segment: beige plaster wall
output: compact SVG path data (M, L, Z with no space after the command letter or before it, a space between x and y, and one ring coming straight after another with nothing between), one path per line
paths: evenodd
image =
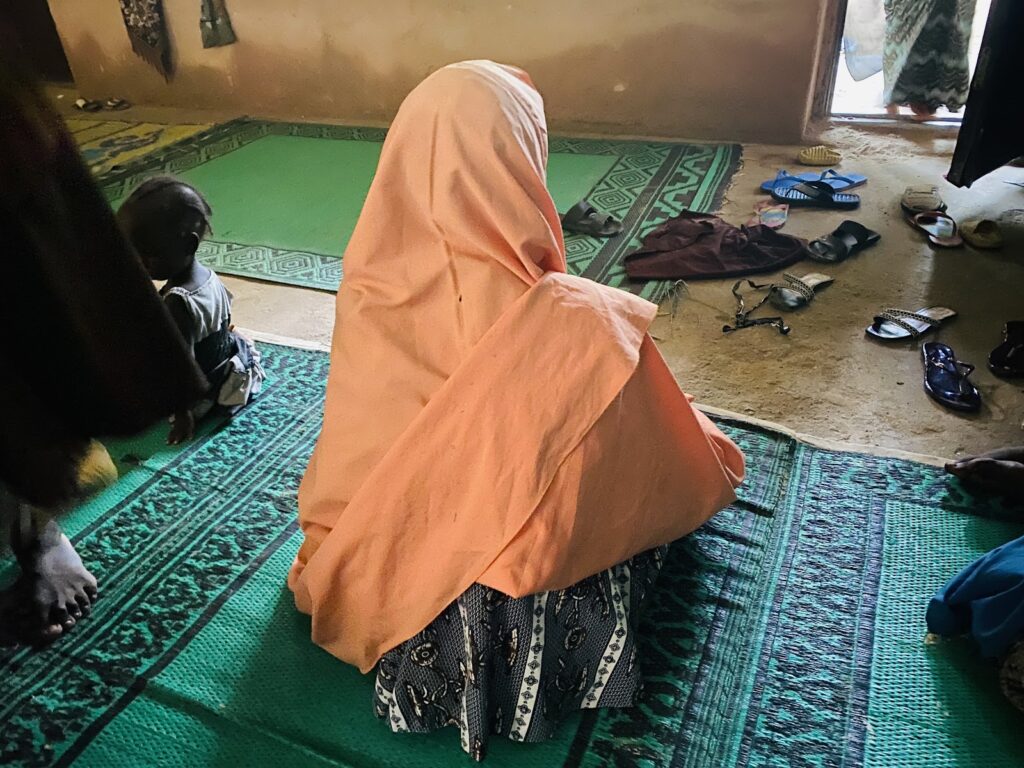
M517 2L478 0L378 0L372 3L337 0L227 0L239 43L225 48L203 50L198 25L200 0L164 0L177 72L169 84L133 54L115 0L49 0L80 91L89 98L120 96L140 104L233 110L250 115L382 124L391 118L405 94L425 75L448 62L469 58L491 58L527 68L545 95L552 129L565 132L783 142L799 141L807 116L826 0L521 0Z

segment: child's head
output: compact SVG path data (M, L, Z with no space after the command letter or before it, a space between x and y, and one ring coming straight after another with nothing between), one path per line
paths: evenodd
M119 223L138 253L153 280L166 280L179 274L191 265L201 240L210 230L209 220L212 214L210 206L198 191L188 184L175 178L163 176L151 178L136 188L120 207L117 213Z

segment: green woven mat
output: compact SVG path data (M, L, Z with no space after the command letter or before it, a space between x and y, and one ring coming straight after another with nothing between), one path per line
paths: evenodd
M173 173L195 184L208 198L214 210L214 236L203 244L199 255L206 264L221 273L333 291L342 277L342 256L375 171L385 131L306 124L273 123L243 119L220 125L105 175L101 184L110 201L117 203L138 183L155 173ZM637 247L643 234L685 208L704 211L717 210L742 154L739 144L705 145L551 138L548 187L561 212L583 197L624 222L624 234L606 241L577 235L566 237L569 271L609 285L622 287L657 301L669 289L666 282L630 283L621 264L623 256Z
M647 689L640 707L574 716L551 743L524 746L496 738L486 764L494 767L867 766L886 768L1023 765L1019 717L995 690L995 669L977 661L964 641L926 644L923 617L928 598L947 578L982 552L1024 531L999 504L970 498L935 469L906 461L826 451L741 423L721 422L747 454L750 476L738 503L674 546L645 610L641 656ZM119 483L69 516L66 527L101 582L102 597L91 616L48 650L0 649L0 764L98 766L301 766L429 768L467 763L454 730L426 736L392 734L371 712L372 682L310 644L308 619L296 613L283 581L299 541L295 523L295 491L320 424L327 355L264 344L268 383L261 398L229 424L208 424L200 438L180 450L163 447L164 426L137 440L108 444L125 472ZM13 563L0 562L0 579L12 574Z

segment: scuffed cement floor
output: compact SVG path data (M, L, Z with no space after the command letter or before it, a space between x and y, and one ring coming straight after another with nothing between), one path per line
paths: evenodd
M786 315L793 332L784 337L771 327L748 328L726 336L721 330L735 312L730 280L691 282L675 318L661 317L653 328L661 349L683 387L704 404L781 424L800 433L857 446L895 449L943 457L1024 442L1024 380L1009 382L996 378L986 368L987 353L1000 341L1004 321L1024 318L1024 225L1007 230L1008 245L1000 251L936 250L904 222L897 202L907 184L937 183L952 215L960 222L974 217L998 218L1007 209L1024 209L1024 190L1006 181L1024 182L1024 169L1004 168L961 191L943 181L956 140L953 131L902 125L893 129L832 128L820 138L844 151L840 168L868 175L860 209L851 213L794 209L783 232L809 238L827 234L845 218L852 218L881 233L881 243L836 266L804 261L789 269L799 276L818 270L836 278L808 307ZM951 345L961 359L978 366L974 378L982 393L985 405L978 415L960 416L935 404L923 393L919 344L883 345L865 337L864 329L878 310L891 306L913 310L935 305L953 307L960 315L932 337ZM234 298L234 320L241 328L327 344L332 334L334 298L333 294L225 277ZM722 213L733 224L745 223L756 201L764 197L757 187L781 168L798 171L793 160L799 147L746 145L742 171L737 174ZM137 108L117 118L183 122L212 119L209 114L186 116L175 110ZM754 280L766 283L779 275L761 275Z
M733 315L732 280L689 284L690 299L681 303L675 320L663 319L656 330L664 352L680 382L702 402L780 423L794 430L837 441L898 449L944 457L1024 442L1024 380L1011 383L993 376L986 366L988 353L1001 339L1002 326L1007 319L1024 319L1024 227L1007 232L1009 241L1002 251L936 250L904 221L897 201L906 185L918 183L936 184L957 221L978 217L996 218L1007 209L1024 208L1024 191L1006 180L1024 181L1024 169L1004 168L962 191L943 180L954 145L954 135L913 127L894 135L835 128L822 138L844 150L842 168L863 173L870 179L860 190L861 209L847 213L794 208L783 231L809 239L828 233L845 218L853 218L883 235L879 244L836 266L803 261L788 270L799 276L818 270L836 278L808 307L786 314L793 331L786 337L769 327L748 328L725 336L720 329ZM880 344L863 332L877 311L890 306L912 310L938 305L955 309L960 315L931 337L949 344L961 359L978 366L973 378L984 396L984 407L978 415L962 416L941 407L924 394L920 344ZM781 167L793 169L794 148L746 146L744 168L735 180L722 215L734 223L742 222L761 195L757 187Z

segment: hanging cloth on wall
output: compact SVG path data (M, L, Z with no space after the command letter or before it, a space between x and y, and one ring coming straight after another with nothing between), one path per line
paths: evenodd
M201 9L200 26L204 48L209 48L223 46L234 43L237 39L230 20L225 4L225 0L201 0Z
M133 51L158 71L166 81L170 79L173 73L169 38L165 21L162 0L120 0L120 7L132 46Z

